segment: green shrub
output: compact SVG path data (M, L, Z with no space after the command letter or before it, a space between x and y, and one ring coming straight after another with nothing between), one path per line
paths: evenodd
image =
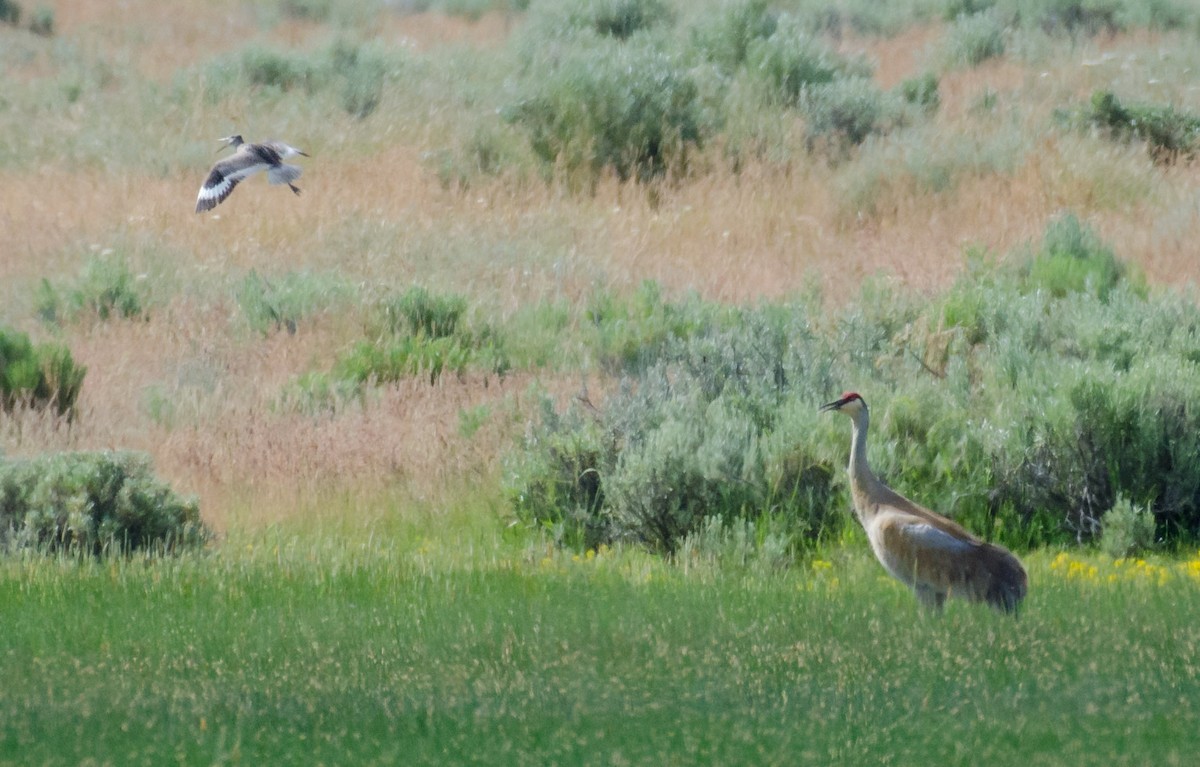
M530 28L533 37L560 36L571 36L583 33L625 41L637 33L648 31L671 22L673 14L669 3L663 0L554 0L535 4L530 10Z
M22 405L38 409L52 409L59 415L73 417L76 403L86 371L85 367L75 364L68 348L54 344L33 345L27 335L0 327L0 410L10 412Z
M467 299L456 294L442 295L433 294L421 286L413 286L399 296L381 301L379 307L382 318L382 328L386 333L394 335L413 335L431 339L441 338L455 335L467 309Z
M806 118L807 141L810 149L819 146L837 150L859 145L873 134L886 133L905 119L899 104L893 96L882 91L867 78L845 78L808 89L802 101L801 108Z
M1114 506L1104 513L1101 520L1100 550L1114 558L1121 558L1141 555L1153 548L1155 541L1155 523L1153 515L1146 508L1133 505L1127 498L1119 497Z
M715 307L705 305L694 296L676 304L665 301L660 286L652 281L643 281L631 296L625 297L605 291L594 293L584 311L590 332L588 341L596 359L607 371L618 372L642 370L655 362L670 341L685 339L717 319Z
M349 114L359 119L363 119L372 114L382 101L384 85L388 69L388 63L384 55L376 48L340 41L331 48L329 65L334 75L341 79L340 94L342 108Z
M124 256L99 255L90 257L73 286L57 287L45 278L39 286L36 298L37 314L43 321L53 324L61 324L86 318L96 321L106 321L111 318L136 319L143 317L143 300L138 288L139 280L130 270Z
M239 307L248 324L255 332L265 335L274 330L286 329L290 333L295 333L299 323L314 314L349 301L353 295L353 288L336 276L315 274L307 272L289 272L274 280L269 280L252 270L237 287L236 298Z
M946 0L942 10L942 18L946 21L953 21L963 16L969 16L992 9L997 4L997 0Z
M1115 140L1133 140L1144 141L1156 162L1164 163L1194 157L1200 144L1200 117L1172 106L1138 105L1124 106L1112 91L1097 91L1092 96L1089 108L1084 111L1083 119L1088 124L1104 131Z
M168 552L203 546L212 536L201 521L196 499L183 499L153 476L149 457L142 453L107 452L55 453L31 459L0 460L0 547L7 551L65 552L84 554L119 553L141 550Z
M281 94L301 92L307 96L329 93L335 96L340 107L348 114L359 119L364 119L373 113L382 102L387 81L400 63L395 54L376 44L339 39L323 49L308 54L275 49L252 44L237 52L219 58L207 66L205 74L205 92L208 99L215 102L228 97L239 89Z
M1127 269L1116 257L1115 253L1103 243L1096 232L1089 226L1081 222L1074 214L1069 213L1053 220L1045 231L1041 248L1027 266L1027 280L1030 288L1046 290L1057 298L1075 292L1088 292L1105 301L1112 290L1124 277Z
M974 67L990 59L1002 56L1006 52L1008 31L1006 22L999 13L989 10L967 15L961 15L954 20L942 44L942 59L947 66Z
M659 352L629 374L624 385L601 408L578 402L560 414L547 405L537 429L527 437L523 457L511 471L507 482L517 516L531 524L556 529L560 540L588 545L617 540L633 541L659 552L674 553L689 536L697 535L714 515L728 521L771 519L774 531L785 538L790 553L829 533L833 470L804 444L816 417L815 408L787 406L789 384L808 388L822 370L805 369L795 349L813 338L805 317L791 312L744 312L729 321L708 310L692 333L653 342Z
M633 297L599 296L588 310L597 325L595 359L620 377L620 384L603 402L576 401L560 412L548 405L510 465L507 487L519 520L552 530L568 546L626 539L674 556L701 557L705 547L743 547L749 530L776 549L781 535L789 552L836 535L850 505L843 478L850 432L844 421L817 414L816 407L847 387L863 392L873 407L870 458L877 473L898 490L989 538L1017 547L1094 541L1103 531L1102 517L1122 498L1137 498L1154 518L1157 538L1170 546L1200 540L1200 362L1200 311L1192 297L1165 294L1148 301L1145 289L1125 277L1104 281L1089 277L1057 293L1038 282L1018 259L989 259L976 253L961 281L934 301L869 282L856 302L832 316L813 299L736 310L691 300L670 303L649 286ZM1048 223L1042 250L1059 258L1114 260L1110 249L1078 222L1063 217Z
M330 15L332 0L281 0L280 8L284 15L291 18L319 22L327 21Z
M749 43L747 55L747 66L765 86L768 98L772 102L790 106L799 106L812 87L828 85L841 78L864 78L870 75L870 69L864 62L840 56L817 38L796 17L784 16L779 19L777 26L769 37L758 37Z
M621 44L601 41L596 44L572 46L557 64L546 62L525 77L519 99L502 111L508 121L525 133L532 150L548 170L558 166L572 178L589 184L604 171L612 171L621 179L647 180L670 171L684 173L690 151L703 145L707 130L702 114L697 85L681 61L646 42Z
M1112 35L1122 30L1119 20L1122 6L1127 4L1119 0L1052 0L1040 5L1031 15L1031 19L1043 29L1053 34L1082 35L1093 36L1102 32Z
M939 79L933 72L927 72L921 75L904 80L900 86L900 93L905 102L927 112L936 112L940 106Z
M718 12L704 25L694 30L692 36L693 45L705 59L714 63L726 74L732 74L747 61L751 48L759 41L771 38L778 25L778 14L772 11L767 0L732 0L723 4Z
M50 37L54 35L55 27L55 14L53 9L47 6L39 5L35 10L29 22L29 28L32 33L45 37Z
M339 356L328 372L310 373L294 381L280 397L279 406L309 412L336 410L347 402L359 400L367 387L386 385L397 381L421 377L435 385L445 373L461 377L471 370L497 375L505 375L511 366L503 341L494 328L486 324L472 329L463 319L467 306L466 300L457 295L435 295L418 285L399 296L382 299L368 323L366 339L357 342Z
M21 14L21 5L13 0L0 0L0 23L6 23L10 25L15 26L19 23Z
M577 11L588 25L599 34L624 40L641 31L650 29L671 20L671 10L669 4L663 0L582 0L576 3Z
M250 86L275 88L284 91L300 87L311 89L316 85L317 79L321 74L320 69L306 55L275 50L255 45L244 49L241 53L237 65L241 76Z

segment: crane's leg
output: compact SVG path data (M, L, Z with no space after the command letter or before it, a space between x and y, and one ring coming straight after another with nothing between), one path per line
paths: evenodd
M925 608L931 612L940 614L942 612L946 598L946 593L938 591L932 587L927 585L917 585L912 588L919 603Z

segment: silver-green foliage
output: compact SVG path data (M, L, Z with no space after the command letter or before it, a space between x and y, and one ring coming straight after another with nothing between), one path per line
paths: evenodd
M343 279L335 275L306 272L288 272L276 278L267 278L253 269L236 288L236 300L245 320L255 332L265 335L275 330L284 329L293 334L300 323L313 315L349 303L355 295L355 289Z
M107 452L53 453L27 459L0 460L0 549L5 551L62 552L88 554L119 553L137 550L169 552L202 546L212 537L200 518L197 500L181 498L170 487L153 476L149 457L138 452Z
M1100 547L1103 552L1115 558L1134 556L1148 552L1154 546L1156 529L1153 515L1144 507L1136 506L1124 497L1119 497L1113 507L1101 517L1101 526Z
M375 44L338 40L316 52L304 53L252 44L240 50L217 59L208 66L204 72L205 94L209 102L219 102L241 89L251 89L261 93L282 96L292 93L302 93L309 96L324 93L334 94L342 109L351 116L362 119L373 113L382 101L387 80L404 65L403 59L393 52Z
M103 254L89 258L78 277L71 283L58 285L44 278L36 291L37 314L45 322L57 325L80 320L106 321L110 319L138 319L144 314L144 304L142 280L132 272L125 257L120 254Z
M1016 546L1091 540L1101 532L1101 517L1123 497L1145 499L1166 542L1200 539L1200 383L1200 309L1187 297L1147 295L1087 225L1069 217L1051 222L1042 243L1028 256L1033 264L1071 258L1069 273L1085 278L1047 281L1044 270L974 261L961 281L940 297L920 299L877 285L832 318L812 299L754 308L719 308L693 300L598 314L598 322L620 324L621 352L607 359L624 383L599 406L573 405L562 413L546 412L513 464L509 487L518 516L577 546L624 538L670 553L716 514L729 521L775 519L794 546L834 535L848 501L842 493L849 429L838 419L816 414L817 405L845 389L858 389L872 406L871 462L895 488L986 536ZM635 302L652 305L654 293L643 288Z
M548 170L557 166L570 177L586 184L608 170L622 179L635 178L645 180L671 172L683 173L691 153L704 144L709 132L696 84L681 56L642 36L626 41L580 35L570 44L553 50L553 55L543 54L523 77L515 100L504 108L503 116L526 135L532 150Z

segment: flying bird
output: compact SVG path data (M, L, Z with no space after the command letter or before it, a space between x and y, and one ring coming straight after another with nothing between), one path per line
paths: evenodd
M258 143L245 143L241 135L233 135L220 140L235 150L233 154L217 162L212 168L198 195L196 207L196 214L212 209L227 198L240 181L260 171L267 171L268 181L272 184L286 184L298 196L302 191L292 183L303 173L300 167L284 163L283 160L296 155L309 156L305 152L280 141L266 141Z
M847 392L839 399L821 406L820 410L840 412L852 418L853 432L848 472L855 511L868 536L874 554L888 572L909 587L924 607L940 612L948 596L962 598L971 602L984 602L1002 612L1015 613L1027 590L1027 575L1018 559L1005 548L981 540L953 521L911 501L889 488L873 474L867 462L866 447L869 413L866 403L858 393Z

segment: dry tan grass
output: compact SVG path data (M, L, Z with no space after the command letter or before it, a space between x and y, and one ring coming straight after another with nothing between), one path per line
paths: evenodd
M269 275L304 269L343 272L364 283L364 297L382 287L435 282L480 298L502 314L544 297L584 300L598 285L624 289L646 279L722 301L748 302L785 296L818 284L833 304L854 297L865 277L884 274L922 292L945 287L961 273L964 246L979 243L999 253L1040 236L1048 216L1064 208L1076 209L1096 225L1122 256L1140 265L1153 283L1195 284L1200 213L1194 168L1155 169L1136 149L1112 149L1099 160L1061 134L1046 133L1014 172L966 178L949 194L929 194L899 179L879 213L862 219L848 214L836 191L842 169L818 161L782 170L749 164L736 176L717 170L655 191L603 182L594 196L569 195L557 186L480 180L467 192L443 189L422 159L438 136L368 136L378 123L362 123L330 135L308 148L301 198L251 178L214 215L193 215L194 196L207 167L165 177L141 170L48 166L0 174L0 297L24 300L37 279L75 276L90 255L117 242L148 242L182 290L145 320L66 328L64 339L88 371L77 422L69 428L29 413L0 422L0 449L11 455L58 449L128 448L149 451L160 474L184 491L200 493L206 516L217 525L270 523L335 487L365 498L383 488L401 486L414 497L437 498L449 488L496 473L496 457L523 425L515 419L531 379L410 382L381 390L367 405L324 418L277 411L272 406L284 384L303 372L326 367L356 334L352 318L322 315L293 335L254 336L239 319L229 287L252 268ZM246 6L233 0L189 5L188 13L151 0L84 1L57 8L60 35L160 76L242 45L232 31L254 21ZM1034 102L1033 113L1044 118L1063 93L1084 97L1103 76L1083 65L1059 74L1051 92L1032 66L1006 59L942 78L943 121L970 131L973 109L987 90ZM421 14L383 17L378 36L420 50L442 45L494 46L504 40L512 20L497 13L475 21ZM864 52L877 63L877 80L887 88L921 71L942 27L934 25L887 40L845 40L843 50ZM255 33L286 44L310 40L317 30L308 22L289 22ZM483 405L496 415L470 440L459 437L460 413ZM1125 51L1159 40L1146 34L1098 42L1101 50ZM562 398L579 387L577 376L542 376L541 384ZM41 77L48 62L34 57L21 77ZM1136 192L1109 194L1110 177ZM46 331L19 317L13 320L43 336ZM155 396L173 411L155 414Z

